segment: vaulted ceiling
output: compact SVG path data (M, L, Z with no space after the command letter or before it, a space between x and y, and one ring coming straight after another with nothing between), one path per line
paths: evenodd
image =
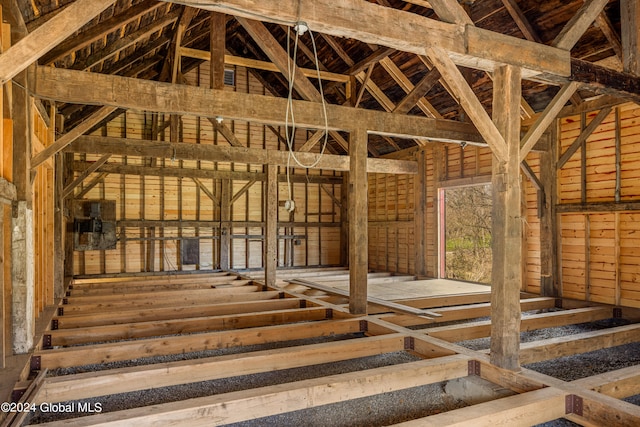
M44 65L177 83L182 81L179 77L203 62L203 52L209 52L213 33L225 22L225 42L227 63L236 64L257 60L251 71L273 95L286 97L289 89L287 79L282 73L273 71L274 54L281 55L293 51L295 35L287 26L222 15L178 4L153 0L117 0L115 4L41 58L39 64ZM330 77L322 81L323 92L328 103L356 105L361 108L469 122L464 110L427 57L351 39L313 32L319 68ZM582 0L557 0L545 1L521 0L469 0L460 2L475 26L519 38L550 45L566 25L586 3ZM622 69L620 1L609 1L594 23L571 49L571 57L598 64L618 71ZM33 31L73 2L64 0L17 0L28 30ZM523 82L522 118L526 119L543 110L558 91L559 86L527 80ZM492 80L488 72L460 67L461 71L486 110L491 114ZM426 0L367 0L383 7L397 9L435 19L440 19ZM414 146L416 141L378 137L370 138L370 151L376 156ZM316 70L313 39L307 33L299 38L296 60L299 67ZM67 127L73 127L97 107L59 104L57 110L66 117ZM310 78L313 87L304 92L297 88L294 98L311 99L319 93L318 79ZM581 88L570 100L575 105L594 96L595 92ZM330 147L336 152L345 151L335 140L340 134L333 134ZM181 52L181 60L175 63L176 51ZM179 64L179 73L173 72L174 64ZM412 33L407 29L406 38L411 39ZM401 30L404 22L397 22Z

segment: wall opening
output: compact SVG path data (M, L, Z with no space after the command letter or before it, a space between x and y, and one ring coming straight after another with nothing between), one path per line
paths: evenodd
M492 203L491 184L444 189L444 207L441 218L442 223L440 239L444 242L441 249L441 259L444 259L444 270L442 277L451 279L490 284L491 280L492 253L491 244L491 217Z

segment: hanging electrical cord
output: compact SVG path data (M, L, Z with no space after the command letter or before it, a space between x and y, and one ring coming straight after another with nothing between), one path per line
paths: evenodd
M293 62L291 59L290 47L291 43L290 28L288 28L287 35L288 79L289 79L288 98L285 120L285 133L289 154L287 160L287 168L286 173L287 179L288 199L285 206L290 212L294 210L295 206L292 197L292 190L290 178L290 162L292 158L298 166L306 169L310 169L315 167L319 164L326 149L328 141L328 119L326 102L324 97L316 43L313 33L304 22L298 22L295 26L296 35L294 43ZM322 106L325 127L324 132L324 139L320 153L316 161L309 165L306 165L299 160L295 154L293 147L295 136L295 118L293 106L293 92L295 80L298 44L300 36L304 34L308 30L311 38ZM289 129L289 119L291 119L291 132Z

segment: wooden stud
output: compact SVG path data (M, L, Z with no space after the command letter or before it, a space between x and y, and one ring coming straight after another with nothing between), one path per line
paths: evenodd
M640 6L635 0L621 0L620 4L621 16L621 22L623 61L623 68L625 72L640 75L640 56L637 51L640 45Z

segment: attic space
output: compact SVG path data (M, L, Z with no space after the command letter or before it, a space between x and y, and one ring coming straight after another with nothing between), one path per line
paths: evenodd
M640 417L640 3L635 0L187 0L0 0L0 404L0 426L90 425L379 426L386 425L483 426L639 426Z

